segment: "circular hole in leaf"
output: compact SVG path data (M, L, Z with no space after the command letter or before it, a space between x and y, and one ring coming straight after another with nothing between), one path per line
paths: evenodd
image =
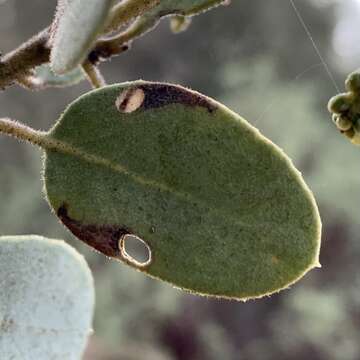
M214 100L191 90L172 84L138 81L130 83L112 85L91 92L81 97L69 106L56 125L47 135L52 142L62 144L57 151L46 150L45 175L46 192L50 203L62 222L81 240L108 256L124 261L129 265L152 276L199 294L241 299L260 297L286 288L319 264L321 224L317 207L311 192L289 158L275 145L239 116ZM142 259L130 250L121 238L124 234L137 234L145 239L152 252L152 259ZM139 98L135 105L129 106L134 98ZM153 228L156 224L156 236Z
M121 237L119 244L121 255L125 261L132 265L136 267L144 267L150 264L152 260L152 255L150 247L143 240L136 236L127 234Z

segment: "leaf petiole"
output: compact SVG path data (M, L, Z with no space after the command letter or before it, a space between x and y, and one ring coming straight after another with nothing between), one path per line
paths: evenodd
M90 61L86 60L82 65L82 69L87 79L94 89L102 87L106 85L105 79L104 78L98 68L98 67L91 63Z
M60 151L66 153L73 152L67 148L70 146L68 146L57 140L51 138L47 132L34 129L17 121L7 118L0 118L0 134L4 134L22 141L25 141L31 144L50 151Z

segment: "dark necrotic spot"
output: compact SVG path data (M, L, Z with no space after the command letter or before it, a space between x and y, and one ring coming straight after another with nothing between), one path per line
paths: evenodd
M120 253L119 244L119 239L125 235L132 235L131 231L125 227L114 225L105 225L83 224L80 222L69 217L68 212L68 208L66 204L64 204L57 210L57 215L65 226L78 238L90 246L102 253L110 257L119 257Z
M200 106L205 108L211 113L216 110L216 104L206 97L200 94L186 89L179 86L170 85L166 84L148 84L144 85L141 85L137 88L141 88L144 92L145 96L142 108L146 110L151 109L159 108L165 106L177 103L192 107Z

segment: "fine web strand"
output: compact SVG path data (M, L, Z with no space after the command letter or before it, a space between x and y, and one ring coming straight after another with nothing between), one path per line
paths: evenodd
M253 125L257 125L258 122L262 121L262 120L269 111L276 105L281 103L281 99L278 97L274 97L263 110L257 119L254 121ZM310 66L300 73L290 81L290 85L291 87L294 83L294 82L299 80L305 75L315 69L320 67L324 67L322 61L321 63L317 63Z
M292 81L296 81L312 70L321 66L324 68L338 94L341 92L332 73L328 64L327 63L315 41L314 37L312 36L311 32L299 10L295 4L294 0L289 0L290 3L298 19L310 41L316 53L320 60L320 63L314 64L307 68L295 77ZM254 123L255 125L264 118L268 111L280 101L279 99L274 99L270 101L270 102L261 113Z
M296 15L313 46L323 66L335 88L338 93L340 93L340 91L335 79L330 69L330 68L322 55L319 48L316 43L310 31L310 30L300 12L295 4L294 0L289 0L291 5L294 10Z

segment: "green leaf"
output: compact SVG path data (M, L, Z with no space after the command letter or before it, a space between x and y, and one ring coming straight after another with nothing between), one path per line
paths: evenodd
M48 64L45 64L40 66L35 69L35 75L37 79L39 79L44 86L58 87L62 87L69 86L77 84L82 81L85 80L85 76L80 66L71 71L63 75L57 75L53 72Z
M46 239L38 236L29 235L27 236L14 236L0 237L0 353L2 359L80 359L91 331L91 326L94 303L94 292L92 275L83 257L63 241Z
M52 29L51 43L52 43L51 59L50 63L53 71L57 74L63 74L74 69L85 60L88 53L91 49L99 34L101 34L105 26L109 12L115 0L59 0L58 7Z
M165 16L170 14L193 15L200 13L222 4L227 4L230 2L227 0L161 0L159 5L149 12L149 14L155 14L159 17Z
M123 44L143 35L157 26L162 18L171 15L179 16L185 18L180 21L178 16L170 22L170 26L173 31L176 32L184 31L190 24L190 17L206 11L220 5L228 5L230 0L160 0L159 4L139 17L122 33L117 37L117 41L119 44Z
M318 211L312 195L298 172L284 153L239 116L214 100L179 86L138 81L103 88L86 94L70 105L54 128L48 133L49 141L55 144L52 150L46 151L45 170L45 185L49 202L62 222L80 239L108 256L121 260L145 273L196 293L241 299L260 297L287 287L305 274L309 269L318 266L321 226ZM151 258L142 262L123 251L130 234L143 241L150 250Z

